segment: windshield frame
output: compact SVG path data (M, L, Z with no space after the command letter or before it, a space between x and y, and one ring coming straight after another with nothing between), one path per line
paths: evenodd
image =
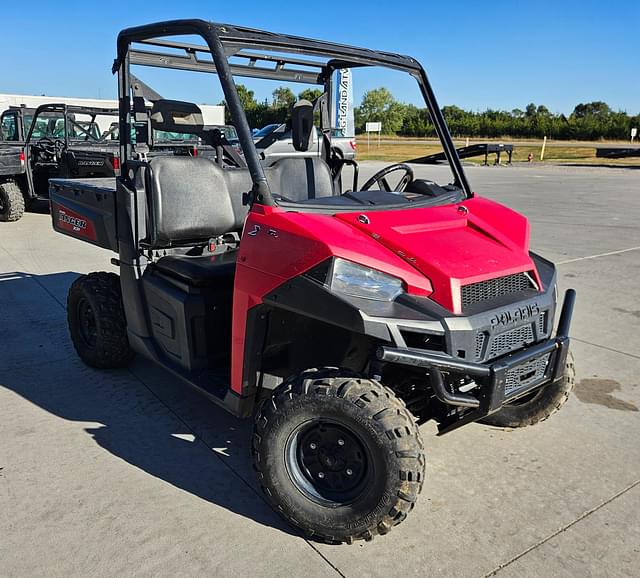
M344 68L380 66L403 71L414 77L418 84L454 178L453 185L461 189L466 199L473 196L447 126L423 67L412 57L282 34L277 34L238 26L214 23L196 19L167 21L125 29L118 34L117 55L112 71L118 74L120 113L121 157L126 165L130 158L134 162L129 127L131 115L131 65L198 71L218 74L232 122L236 129L253 184L252 190L248 196L249 202L272 206L277 204L272 195L234 81L234 77L252 77L320 85L325 87L325 94L331 94L331 78L334 71ZM166 39L171 37L199 35L207 45L197 45ZM255 64L275 63L275 69ZM246 49L267 52L257 54ZM125 166L124 175L130 174ZM143 47L132 47L132 43Z

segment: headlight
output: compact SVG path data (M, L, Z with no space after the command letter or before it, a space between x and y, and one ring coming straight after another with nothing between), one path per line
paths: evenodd
M381 301L391 301L403 292L403 284L402 280L392 276L356 263L339 258L334 258L332 273L329 285L332 291L356 297Z

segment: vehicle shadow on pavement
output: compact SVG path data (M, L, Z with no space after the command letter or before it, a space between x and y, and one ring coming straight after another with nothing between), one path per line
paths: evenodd
M144 360L136 361L131 369L101 371L86 367L76 355L67 332L66 314L60 296L79 274L66 272L52 275L10 273L0 274L0 303L13 303L12 307L0 308L0 329L3 335L4 357L0 374L0 385L63 420L78 422L99 446L125 462L179 489L242 516L292 535L299 535L270 509L255 486L249 458L251 421L237 419L201 396L163 370ZM94 460L97 468L106 458L102 454L87 456L71 445L68 450L85 468L88 460ZM60 444L68 443L68 433L61 424L53 430L60 433ZM108 488L109 480L105 475L104 483Z
M29 213L46 214L50 214L50 205L48 199L35 199L30 202L27 209Z

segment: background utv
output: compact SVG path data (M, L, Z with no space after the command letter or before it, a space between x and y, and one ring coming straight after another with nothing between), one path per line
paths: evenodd
M95 177L112 177L118 174L120 166L117 147L102 139L96 118L117 118L117 110L61 104L46 104L34 109L13 106L3 112L0 122L0 221L15 221L21 218L25 210L37 201L48 199L49 179L56 177L68 179Z
M252 448L258 478L273 509L314 538L334 542L370 539L400 523L413 507L424 482L425 458L418 424L434 419L441 434L476 420L503 426L523 426L543 420L564 403L574 383L568 333L575 292L567 291L555 335L556 275L553 264L529 252L527 219L498 204L472 194L423 68L413 58L227 25L191 20L158 23L121 31L114 69L119 81L121 177L116 180L51 181L52 219L56 230L116 252L120 275L93 272L74 281L68 296L69 327L75 348L86 363L101 368L127 365L136 352L153 360L238 416L256 416ZM351 191L342 191L342 168L349 162L332 152L328 104L336 69L381 66L406 72L415 78L430 112L452 172L451 185L414 178L411 166L399 164L384 168L361 186L356 169ZM214 158L163 156L148 158L148 136L155 130L199 132L203 119L195 104L158 100L153 106L163 114L150 114L130 78L130 65L165 67L217 73L244 155L238 156L221 135ZM324 93L314 104L302 100L293 107L291 125L295 150L309 150L315 110L323 137L323 157L284 158L265 168L259 159L232 77L246 76L320 85ZM166 36L200 35L204 46L166 40ZM393 171L403 176L392 191L388 179Z

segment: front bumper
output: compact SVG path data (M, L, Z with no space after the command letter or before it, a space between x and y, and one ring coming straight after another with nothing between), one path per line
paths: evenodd
M569 330L576 294L574 289L568 289L565 294L556 336L507 355L489 363L477 363L469 362L444 354L408 348L380 347L377 352L378 359L384 362L423 368L428 371L430 382L434 394L443 404L471 409L456 419L438 426L440 435L498 411L502 406L543 386L561 379L564 374L569 345ZM445 386L442 372L477 381L477 385L468 391Z

